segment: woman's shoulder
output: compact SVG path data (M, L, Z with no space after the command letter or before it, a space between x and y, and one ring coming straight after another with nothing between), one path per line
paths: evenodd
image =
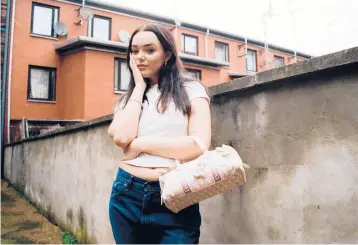
M189 100L192 100L196 98L201 97L205 98L209 100L210 98L206 87L202 82L195 80L187 80L183 82L184 89L185 88L189 98Z
M200 80L196 80L191 78L187 79L185 79L182 81L183 85L186 89L201 90L207 90L207 88Z

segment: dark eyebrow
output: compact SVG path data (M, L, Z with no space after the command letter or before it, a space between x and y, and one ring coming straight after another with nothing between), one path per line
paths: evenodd
M155 44L148 44L144 45L144 47L153 46L155 46ZM137 45L132 45L132 48L137 48Z

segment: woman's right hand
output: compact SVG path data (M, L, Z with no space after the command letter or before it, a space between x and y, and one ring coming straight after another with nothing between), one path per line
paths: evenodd
M133 73L134 78L135 86L138 87L145 89L146 88L146 84L142 75L140 71L137 66L136 62L131 52L130 55L130 67Z

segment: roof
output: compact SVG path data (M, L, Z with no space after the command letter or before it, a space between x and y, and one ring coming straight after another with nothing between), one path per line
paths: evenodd
M86 0L86 6L106 10L138 17L160 22L175 26L175 19L161 16L125 7L107 3L100 3L95 0ZM245 41L245 37L233 34L227 33L222 31L209 28L190 23L189 22L181 21L181 27L182 27L202 32L207 32L208 28L211 34L243 42ZM269 44L270 49L294 55L294 51L277 45ZM247 39L248 44L259 46L264 48L266 43L253 39ZM296 55L308 59L314 57L311 55L300 52L296 52ZM82 5L82 0L65 0L68 2Z
M124 54L127 52L128 47L128 43L123 43L115 41L103 40L98 39L90 37L83 36L79 36L72 39L66 41L62 43L55 45L56 52L62 55L65 55L74 51L87 49L96 50L108 51L112 51ZM230 66L230 64L226 62L219 61L214 59L206 58L182 53L178 53L180 58L183 62L194 64L198 64L210 67Z

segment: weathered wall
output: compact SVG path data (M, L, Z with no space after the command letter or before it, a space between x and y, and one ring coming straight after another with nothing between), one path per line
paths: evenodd
M247 172L247 184L229 193L217 196L201 203L201 210L203 219L201 243L353 243L358 241L358 101L358 48L333 54L258 74L256 77L249 77L237 80L232 83L219 85L211 89L212 95L213 145L230 144L236 148L245 162L252 167ZM5 177L20 190L55 222L88 242L109 243L113 242L107 211L108 200L112 182L115 176L117 163L122 153L107 136L106 131L111 116L78 124L66 129L8 146L5 150Z
M107 211L107 203L110 195L111 185L116 173L116 164L121 156L121 150L115 147L106 133L108 124L91 128L84 128L52 137L16 144L5 149L5 175L16 188L24 193L27 198L43 211L50 219L61 227L74 233L80 240L89 242L108 243L114 242L111 231Z
M247 184L241 189L202 203L202 209L207 212L204 221L202 238L201 242L208 243L330 243L337 242L352 243L358 241L358 86L358 69L350 67L324 73L292 79L292 83L267 89L238 92L215 99L212 107L214 144L230 143L241 153L243 160L253 168L248 171Z

